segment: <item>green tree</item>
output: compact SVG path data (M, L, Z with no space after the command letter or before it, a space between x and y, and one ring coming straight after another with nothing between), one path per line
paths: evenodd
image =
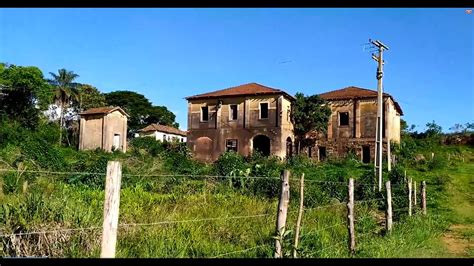
M134 132L139 129L151 123L158 123L177 127L178 125L175 121L175 115L163 106L153 106L149 100L144 95L130 91L115 91L110 93L105 94L107 104L111 106L118 106L124 109L130 116L128 126L130 128L130 132Z
M9 118L17 121L27 128L34 128L38 125L39 117L39 110L43 107L47 106L52 97L49 84L43 79L43 74L39 68L35 67L26 67L4 64L0 64L0 113Z
M64 69L59 69L57 74L50 72L50 75L54 78L48 81L55 87L55 94L54 98L60 108L60 117L59 124L61 129L64 127L64 115L66 110L74 101L78 102L78 96L77 83L72 82L80 76L72 71ZM62 129L60 132L59 144L61 144L62 136Z
M432 122L428 122L426 125L426 129L427 128L425 132L428 137L436 137L441 135L442 131L442 127L436 124L434 120Z
M172 126L178 128L179 124L175 122L175 118L176 118L175 114L168 110L167 107L163 106L153 106L148 110L148 115L145 121L147 124L156 123L163 125Z
M306 96L302 93L296 93L295 97L296 99L295 103L292 109L292 118L294 125L295 136L298 143L298 153L301 148L300 142L303 146L309 145L315 140L312 138L307 138L307 134L311 132L326 133L329 119L331 112L330 108L327 106L325 101L317 95Z
M79 100L77 108L80 111L87 110L87 109L99 107L106 106L107 104L105 97L98 89L93 86L86 84L82 84L78 86Z

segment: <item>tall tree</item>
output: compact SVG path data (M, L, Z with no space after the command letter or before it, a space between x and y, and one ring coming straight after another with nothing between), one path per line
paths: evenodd
M78 86L79 100L77 106L76 106L79 111L88 110L86 109L92 108L106 106L107 104L105 97L98 89L90 85L86 84L82 84Z
M55 100L60 108L60 118L59 122L60 128L60 133L59 144L61 144L62 136L62 129L64 126L64 115L66 110L70 105L74 101L78 101L78 96L77 83L72 82L80 76L72 71L69 71L63 68L58 70L58 75L50 71L50 75L54 78L48 81L55 87Z
M26 67L4 64L0 64L0 113L11 119L18 121L26 128L34 128L37 126L39 119L39 110L42 106L46 106L52 97L49 84L44 80L42 71L36 67Z
M114 106L118 106L124 109L130 116L128 125L132 133L141 128L151 123L159 123L176 127L180 125L175 122L175 115L164 106L153 106L149 100L144 95L130 91L115 91L110 93L104 94L108 105Z
M298 152L300 152L301 146L309 145L314 142L314 137L308 136L308 133L326 133L329 119L331 112L330 108L327 106L325 101L317 95L306 96L302 93L296 93L295 97L296 101L292 109L292 118L294 125L295 136L298 144Z
M163 125L171 126L174 127L178 128L179 124L175 121L176 117L175 114L168 110L167 107L163 106L153 106L148 110L148 115L145 121L147 124L156 123Z

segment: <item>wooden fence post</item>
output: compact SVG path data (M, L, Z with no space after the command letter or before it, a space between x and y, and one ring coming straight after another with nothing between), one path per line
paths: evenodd
M302 218L304 205L304 173L302 173L300 181L300 203L298 212L298 216L296 225L295 234L294 246L293 255L294 258L297 258L297 249L299 240L300 226Z
M116 246L119 211L120 197L121 175L121 163L117 161L109 161L107 167L107 171L105 189L104 214L102 241L101 258L114 258Z
M274 258L282 258L281 242L282 238L283 231L285 230L287 214L289 202L289 191L290 193L289 180L290 172L287 170L283 170L281 176L281 186L279 202L278 208L276 228L276 232L277 234L275 244L275 251Z
M391 185L390 181L387 181L386 184L387 201L386 218L386 227L387 233L390 233L392 229L392 204L391 189Z
M413 194L413 199L414 209L416 212L417 206L417 190L416 181L414 181L413 185L414 189Z
M348 201L347 206L348 216L348 221L349 241L349 252L352 257L355 253L355 238L354 217L354 179L350 177L349 181L348 192Z
M408 184L408 212L409 216L412 216L412 178L410 178Z
M426 182L424 181L423 180L421 186L422 200L421 198L422 202L422 211L423 215L426 215L427 214L426 203Z

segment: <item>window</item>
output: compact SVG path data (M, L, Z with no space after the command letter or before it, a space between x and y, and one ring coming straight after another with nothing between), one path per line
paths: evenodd
M167 139L165 138L167 137L166 134L163 134L163 141L164 143Z
M232 151L237 152L237 139L230 139L226 140L226 151Z
M201 122L207 122L209 118L208 119L208 115L209 111L208 106L203 106L205 107L201 107Z
M259 118L262 119L268 119L268 103L260 103L260 109Z
M238 114L238 105L234 104L230 104L232 105L229 105L229 120L237 120Z
M339 115L339 125L342 126L348 126L349 124L349 113L347 112L340 112Z

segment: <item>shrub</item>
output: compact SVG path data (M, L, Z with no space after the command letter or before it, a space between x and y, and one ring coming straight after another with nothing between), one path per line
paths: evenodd
M245 171L249 167L246 163L244 159L244 157L237 153L232 151L228 152L226 152L220 155L218 159L215 163L214 165L216 174L220 176L226 176L239 175L240 170L241 171Z
M108 161L112 159L112 154L103 151L98 149L94 151L87 151L78 153L79 158L74 164L72 171L77 172L82 172L84 173L73 174L66 177L66 182L68 183L77 185L80 184L89 186L93 188L102 189L105 187L105 178Z
M440 155L435 155L428 163L428 168L429 170L442 169L446 167L448 162L447 161L446 159L439 156Z

